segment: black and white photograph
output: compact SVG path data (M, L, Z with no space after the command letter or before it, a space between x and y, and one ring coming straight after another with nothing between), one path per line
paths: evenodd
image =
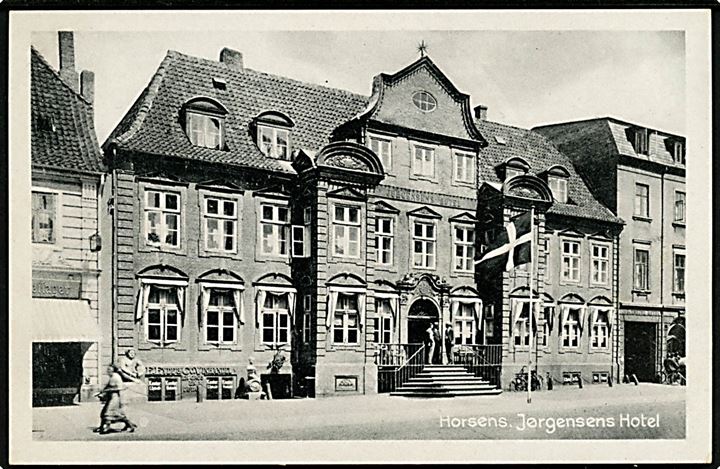
M480 11L244 12L13 12L10 23L10 348L11 462L434 462L451 459L458 462L704 462L710 456L710 195L710 73L709 12L698 11Z

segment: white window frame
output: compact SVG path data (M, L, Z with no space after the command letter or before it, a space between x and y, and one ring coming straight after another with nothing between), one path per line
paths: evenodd
M375 342L381 344L392 344L394 336L394 318L392 313L385 310L381 311L381 303L389 303L392 312L393 304L397 301L395 298L387 297L376 297L377 313L377 326L376 331L378 340Z
M211 194L203 194L202 199L202 209L204 237L204 249L206 252L230 254L237 253L238 237L238 214L239 206L238 199L230 197L224 197ZM216 220L218 227L222 227L217 231L221 241L218 248L212 248L207 245L210 238L210 233L209 224L210 220ZM231 235L232 243L232 249L225 249L225 241L228 236L226 229L226 223L231 223L233 234ZM208 208L208 203L211 199L218 202L218 214L213 214L209 213ZM224 215L224 205L231 202L234 206L233 215Z
M412 174L414 177L423 178L434 180L436 178L435 161L435 148L432 146L414 143L412 146ZM420 165L418 165L418 151L422 156ZM430 155L430 161L427 160L427 155ZM427 173L428 168L430 168L430 174Z
M560 337L560 346L564 349L578 349L581 344L582 326L581 328L582 312L582 306L568 306L569 310L567 317L567 320L562 321ZM573 316L573 311L575 311L577 315L576 320ZM572 344L572 339L576 340L576 344ZM566 338L568 343L566 346Z
M310 342L312 330L312 295L307 294L303 296L303 316L302 331L303 342L307 344Z
M291 246L291 240L289 235L290 229L290 210L287 203L260 201L259 206L258 220L259 226L258 232L259 234L258 239L260 244L259 249L262 256L287 258L290 254ZM272 226L272 233L269 235L271 247L270 251L265 251L265 233L264 226ZM265 207L272 208L272 214L270 218L265 218ZM285 210L287 215L285 220L281 220L280 213L281 208ZM283 254L283 245L285 251Z
M186 112L186 131L188 138L192 144L200 147L212 149L222 150L224 146L224 117L213 114L188 109ZM217 121L218 127L218 131L216 135L211 125L209 125L212 120ZM211 145L210 142L214 141L217 140L217 146ZM199 123L198 128L194 127L195 123Z
M579 283L580 281L581 262L582 244L580 240L568 239L562 239L560 244L561 254L561 278L563 282ZM577 245L577 252L573 252L565 253L565 244L570 245ZM566 267L566 259L568 263Z
M633 253L633 290L648 291L651 289L650 283L650 246L634 246ZM642 264L638 262L638 251L642 251L646 253L646 263ZM644 264L644 271L642 277L640 274L638 268ZM644 279L644 285L640 285L642 284Z
M164 293L167 295L175 296L175 301L168 301L168 296L165 297L165 301L161 301L158 303L149 303L150 294L148 294L147 304L144 305L145 309L144 317L145 335L145 340L158 346L165 346L177 343L182 340L182 305L178 304L176 288L185 288L183 287L167 287L160 284L149 283L149 288L154 288L158 290L158 295ZM168 325L168 311L174 311L177 319L174 325L177 329L176 340L167 340ZM160 328L160 337L157 339L151 339L149 333L151 325L158 325ZM151 324L150 320L151 309L159 310L159 316L160 322Z
M673 144L673 161L680 164L685 164L685 151L684 147L685 147L684 143L676 140Z
M423 90L419 90L412 94L412 100L414 105L422 112L427 113L434 111L437 107L437 99L430 93Z
M293 258L302 258L309 257L309 227L304 225L291 225L291 254Z
M412 246L412 267L418 269L435 270L437 262L437 222L434 220L420 219L411 219L412 232L411 230ZM432 237L427 236L427 228L424 228L421 236L417 236L415 232L416 225L421 225L425 227L431 226L433 234ZM420 252L416 252L416 243L421 243L422 248ZM420 259L420 264L416 261Z
M331 338L333 345L343 345L356 346L361 343L361 326L360 307L359 302L364 300L362 295L356 293L339 291L335 299L336 305L333 312ZM356 305L357 309L353 310L349 308L349 303L346 303L345 307L341 308L342 303L341 299L355 297ZM340 325L342 337L342 341L336 340L335 333L338 328L337 319L340 316ZM356 341L350 341L349 335L352 330L355 330L357 339ZM355 315L356 323L356 327L350 327L350 318Z
M277 127L265 124L258 124L257 129L257 146L264 155L282 160L289 161L291 160L291 133L289 129L281 127ZM278 139L278 134L285 133L287 145L285 146L279 144ZM267 133L270 137L270 147L266 148L263 143L263 135ZM285 148L285 155L280 154L281 148Z
M384 266L392 266L394 263L394 233L395 217L389 216L376 216L376 227L375 234L376 242L377 264ZM389 230L385 231L382 225L384 221L389 221ZM386 253L388 258L388 262L383 262L383 254ZM385 240L387 240L389 244L387 250L383 245Z
M453 174L453 183L475 185L476 157L473 153L461 151L454 151L453 154L454 163Z
M263 303L260 307L259 322L260 342L264 345L281 346L291 344L291 313L292 305L289 303L293 300L291 292L266 290L263 299ZM265 303L271 295L276 296L286 296L288 307L287 309L283 309L276 305L270 308L265 308ZM271 327L265 324L265 314L273 315L273 323ZM265 341L265 331L270 329L272 327L272 341ZM282 342L280 339L280 332L284 330L287 340ZM280 317L285 317L286 327L282 328L280 325Z
M361 250L362 228L362 210L360 206L348 204L334 203L332 206L332 252L334 257L347 258L355 259L360 258ZM353 222L350 218L351 209L356 211L356 221ZM352 241L352 232L356 233L356 240ZM338 218L338 210L342 211L342 217ZM338 252L338 247L342 248L343 252ZM346 234L341 236L341 232Z
M474 225L459 223L451 224L453 244L452 266L453 272L464 273L473 273L475 270L474 266L476 231ZM465 233L463 241L458 239L456 229ZM458 248L462 249L463 255L458 258ZM472 233L472 241L467 241L468 233ZM463 263L463 267L458 267L458 261Z
M673 293L678 294L684 294L685 290L686 270L687 270L686 263L687 262L686 253L684 250L673 250ZM682 257L683 261L682 272L682 288L678 288L678 282L679 278L678 271L678 265L677 261L678 257Z
M548 178L548 184L551 190L553 196L556 201L560 203L567 203L568 198L567 187L568 182L567 177L555 175L549 175Z
M634 216L644 218L650 218L650 187L648 184L636 182L635 184L634 207ZM644 195L638 192L642 189L646 190Z
M513 177L520 176L526 174L525 170L516 166L507 166L506 164L505 169L505 177L504 181L506 182L513 178Z
M609 243L591 242L591 284L596 285L608 285L610 277L610 252L611 248ZM600 251L605 250L606 256L604 257L596 255L596 248L600 250ZM602 268L602 267L604 264L604 272ZM602 275L604 273L604 281Z
M388 174L392 169L393 156L392 153L392 139L379 137L374 135L368 135L368 147L380 158L384 171Z
M634 133L634 148L637 154L645 155L649 155L649 134L648 129L636 129Z
M547 347L549 346L551 334L550 325L546 316L546 310L551 309L550 315L554 316L556 313L556 304L552 302L544 302L541 304L542 310L538 318L538 333L537 338L539 347Z
M31 236L32 244L39 246L56 246L60 244L61 234L61 225L60 221L62 220L62 194L60 191L37 187L32 187L31 194L31 198L36 194L49 195L53 197L55 206L54 209L52 234L53 232L53 240L50 242L35 241L35 225L31 219ZM32 212L32 217L34 217L36 213ZM31 210L33 206L31 201Z
M601 350L599 351L609 350L610 346L610 315L608 309L598 308L596 314L597 318L595 322L590 325L590 346L591 350ZM600 345L601 338L605 340L605 345ZM604 316L605 320L601 320Z
M206 344L229 345L237 344L238 340L238 323L237 316L238 312L235 309L234 301L232 300L233 290L222 288L214 288L207 286L207 294L212 296L215 293L223 292L231 298L230 305L214 306L210 302L204 312L203 329L203 340ZM209 315L210 311L218 313L218 322L217 326L212 326L218 328L218 340L212 341L208 339ZM222 338L224 337L223 330L231 327L233 332L233 337L231 341L227 341ZM232 322L231 326L224 323L224 313L231 312Z
M679 223L686 223L686 211L687 207L686 202L686 192L682 191L675 191L674 212L674 222ZM677 209L680 207L680 210ZM680 215L678 212L680 211Z
M144 239L146 245L156 247L163 249L171 249L176 250L181 248L182 244L182 203L182 194L176 191L153 188L145 188L143 196L144 200L143 208L144 212ZM177 222L176 232L177 234L177 244L172 244L165 241L170 231L165 217L170 215L176 216ZM150 234L150 213L159 213L160 219L158 229L159 241L150 241L148 238ZM160 195L160 206L156 207L150 206L149 201L150 195L156 193ZM177 199L177 209L172 209L167 208L167 195L175 196Z
M477 330L478 326L475 315L475 303L461 300L455 300L458 304L457 309L452 319L454 335L454 341L455 345L476 345L477 339Z

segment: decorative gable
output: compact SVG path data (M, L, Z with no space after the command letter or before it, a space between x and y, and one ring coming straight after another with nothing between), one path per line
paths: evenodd
M477 218L473 215L467 212L463 212L463 213L456 215L449 219L450 222L462 223L466 223L473 224L477 222Z
M364 193L354 188L348 187L344 187L339 189L327 192L328 197L341 198L345 199L358 200L365 200L366 197Z
M276 184L259 189L254 192L252 196L271 198L287 199L291 196L291 191L286 183L279 183L281 184Z
M430 218L441 219L442 217L440 214L429 208L425 206L419 208L412 211L408 212L408 216L420 217L425 218Z
M386 202L382 201L377 201L374 207L374 208L376 212L387 213L397 214L400 213L399 209L398 209Z

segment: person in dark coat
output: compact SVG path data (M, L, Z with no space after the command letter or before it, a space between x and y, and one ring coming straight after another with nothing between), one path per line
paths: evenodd
M107 371L110 378L106 386L97 396L105 403L100 413L101 425L95 430L101 434L105 434L110 432L112 423L123 422L125 426L122 431L128 430L132 433L137 427L126 415L121 396L121 392L126 389L122 376L118 372L120 368L114 364L108 367Z
M452 351L454 344L454 331L451 324L447 322L446 327L444 334L445 348L448 363L451 364L453 363L453 355Z
M433 363L437 364L441 364L441 349L440 345L442 339L438 324L436 321L433 325L433 335L434 343L436 344L434 352Z

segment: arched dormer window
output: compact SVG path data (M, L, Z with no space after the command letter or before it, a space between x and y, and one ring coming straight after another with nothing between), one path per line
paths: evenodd
M208 148L220 150L224 149L225 119L228 112L226 108L218 102L210 98L202 97L190 99L183 107L183 111L186 134L193 145Z
M553 198L560 203L567 203L568 199L567 182L568 184L569 172L565 167L560 165L555 165L548 169L547 174L547 182L552 192Z
M504 169L504 180L507 181L513 177L524 174L526 174L529 169L529 165L523 158L517 157L512 157L507 160L504 164L503 171Z
M290 160L291 150L291 129L294 125L293 121L283 113L275 111L266 111L257 116L253 121L256 131L256 143L261 152L267 156L284 160Z

